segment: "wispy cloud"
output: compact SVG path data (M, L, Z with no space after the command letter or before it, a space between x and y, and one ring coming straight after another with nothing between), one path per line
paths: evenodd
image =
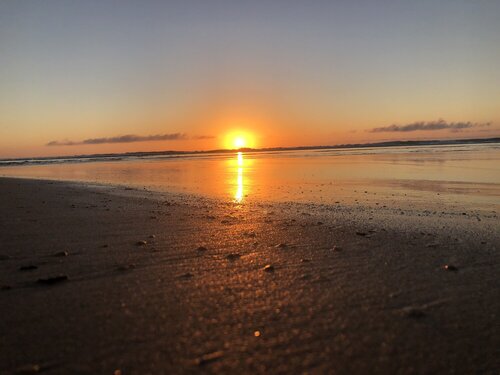
M392 125L382 127L378 127L368 130L368 132L376 133L381 132L406 132L421 131L423 130L427 131L440 130L447 129L455 132L459 132L465 129L490 126L492 123L476 123L468 121L469 122L448 122L442 119L436 121L422 122L416 122L403 125L392 124Z
M209 135L200 135L198 136L193 136L192 139L198 140L211 139L215 139L216 137L217 136Z
M117 143L149 142L152 141L178 140L197 139L210 139L215 138L215 136L203 135L190 138L185 133L174 133L170 134L162 134L143 136L128 134L130 135L124 135L113 137L91 138L80 141L62 140L64 141L52 141L45 144L48 146L65 146L88 145L108 144Z

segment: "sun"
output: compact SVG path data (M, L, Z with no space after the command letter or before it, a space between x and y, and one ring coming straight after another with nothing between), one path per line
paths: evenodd
M252 133L245 131L236 131L238 132L233 132L226 134L224 143L224 147L228 149L255 148L255 138Z
M238 149L246 146L246 142L245 138L241 137L242 136L237 136L234 140L234 147Z

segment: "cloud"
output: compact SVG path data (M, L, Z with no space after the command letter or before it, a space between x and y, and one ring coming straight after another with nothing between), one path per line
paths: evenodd
M216 137L217 136L209 135L198 135L200 136L196 136L192 137L192 139L199 140L211 139L215 139Z
M436 121L422 122L416 122L408 124L402 125L398 125L394 124L387 126L374 128L366 131L374 133L385 132L409 132L426 130L428 131L448 129L454 132L459 132L465 129L490 126L492 123L484 123L462 122L448 122L442 119Z
M64 146L87 145L107 144L118 143L148 142L153 141L176 140L184 140L189 139L187 135L182 133L174 133L170 134L161 134L144 136L132 135L125 135L113 137L95 138L86 139L82 141L72 141L68 140L60 141L52 141L46 144L48 146ZM193 138L196 139L207 139L211 136L201 136L207 138Z

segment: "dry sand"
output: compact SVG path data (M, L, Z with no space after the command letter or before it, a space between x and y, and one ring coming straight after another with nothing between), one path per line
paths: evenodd
M395 207L288 204L236 204L179 195L157 194L120 187L85 186L72 183L8 179L0 179L0 373L95 374L143 374L204 373L319 373L357 374L500 373L500 222L494 209L488 212L450 212L429 202L428 210L399 210Z

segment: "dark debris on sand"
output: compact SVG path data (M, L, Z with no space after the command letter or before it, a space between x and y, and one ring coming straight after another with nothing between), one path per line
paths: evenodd
M50 277L43 278L39 278L37 281L38 284L47 285L53 285L61 283L66 281L69 280L68 276L63 274L59 275Z
M195 364L199 366L203 366L210 363L220 359L224 356L224 352L222 351L214 351L216 352L208 353L195 360Z
M34 265L25 265L20 267L19 266L19 271L30 271L38 269L38 266Z
M231 253L227 255L226 254L226 259L228 259L230 261L234 261L241 258L241 254L235 253Z

